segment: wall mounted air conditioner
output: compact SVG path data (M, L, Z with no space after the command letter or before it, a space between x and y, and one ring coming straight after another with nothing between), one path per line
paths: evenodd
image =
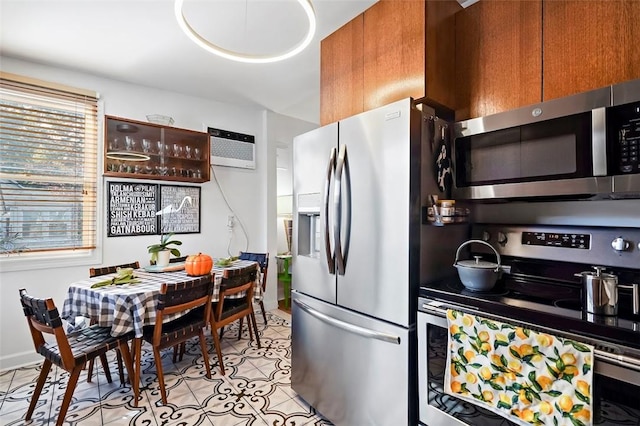
M255 137L252 135L248 135L230 131L208 127L207 131L210 137L211 153L211 164L216 165L249 169L255 169Z

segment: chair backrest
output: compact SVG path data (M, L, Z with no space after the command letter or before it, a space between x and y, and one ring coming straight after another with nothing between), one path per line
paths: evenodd
M69 370L73 368L74 364L74 359L73 354L63 327L63 323L58 310L52 298L44 299L36 298L28 295L26 289L19 289L22 308L27 320L34 344L36 352L45 355L45 353L42 349L46 342L43 333L54 335L58 346L61 357L62 367Z
M187 311L200 306L204 306L204 315L202 319L203 326L207 324L209 318L211 313L211 307L214 284L214 274L208 274L188 281L171 284L163 284L161 288L161 292L158 298L155 328L154 333L154 344L158 343L162 334L163 319L164 315L168 315L179 312Z
M257 264L253 264L240 268L224 268L223 277L221 285L221 292L224 291L228 292L231 291L235 292L243 290L237 290L238 287L244 286L249 283L252 284L255 282L258 265ZM251 285L251 290L254 288Z
M258 262L262 272L268 267L269 257L269 253L258 253L244 252L240 252L239 257L240 260L245 260L254 261Z
M231 322L235 319L245 316L252 311L252 305L256 275L258 271L258 266L256 263L240 268L230 268L224 270L219 296L219 302L217 303L216 310L212 318L218 323L218 327ZM244 296L225 299L228 296L235 295L239 293L244 293Z
M115 273L120 268L128 268L139 269L140 267L138 261L130 263L125 264L95 268L90 268L89 273L89 277L94 277L104 275L111 273Z
M264 292L266 289L266 282L268 269L269 257L269 253L258 253L244 252L240 252L239 259L253 261L257 262L260 266L262 276L261 285Z

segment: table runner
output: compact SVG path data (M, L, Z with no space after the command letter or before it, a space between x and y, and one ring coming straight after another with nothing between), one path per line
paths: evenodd
M445 392L492 411L517 424L568 425L592 425L592 366L594 357L593 346L524 328L453 310L447 310L449 332L449 348L445 373Z

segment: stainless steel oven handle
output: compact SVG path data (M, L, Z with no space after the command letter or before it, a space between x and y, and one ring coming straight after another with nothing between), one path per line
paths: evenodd
M297 304L304 311L318 319L328 324L347 331L364 337L377 339L385 342L399 345L401 342L400 337L372 330L335 319L316 310L302 302L294 299L293 302Z
M423 303L421 307L421 311L425 311L429 313L435 314L439 316L446 317L446 310L437 307L429 304Z
M617 365L622 367L640 372L640 359L632 358L623 355L615 354L604 351L595 348L594 352L595 358L604 362Z
M640 372L640 359L612 353L595 348L594 351L594 356L596 360L607 363L617 365L621 367ZM420 310L437 316L446 318L447 310L437 306L438 302L433 302L433 304L423 303ZM514 321L500 316L493 315L498 319L505 322ZM478 310L470 307L465 307L465 309L472 310Z
M433 304L422 304L421 309L423 311L437 315L437 316L446 317L447 310L437 306L442 305L438 302L433 302ZM472 311L479 311L476 307L466 306L463 308Z

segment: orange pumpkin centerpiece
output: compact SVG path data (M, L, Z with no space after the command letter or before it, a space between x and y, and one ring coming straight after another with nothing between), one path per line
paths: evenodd
M185 268L187 275L192 276L199 276L208 274L211 270L213 265L213 261L212 257L206 254L199 253L196 255L191 255L186 258Z

